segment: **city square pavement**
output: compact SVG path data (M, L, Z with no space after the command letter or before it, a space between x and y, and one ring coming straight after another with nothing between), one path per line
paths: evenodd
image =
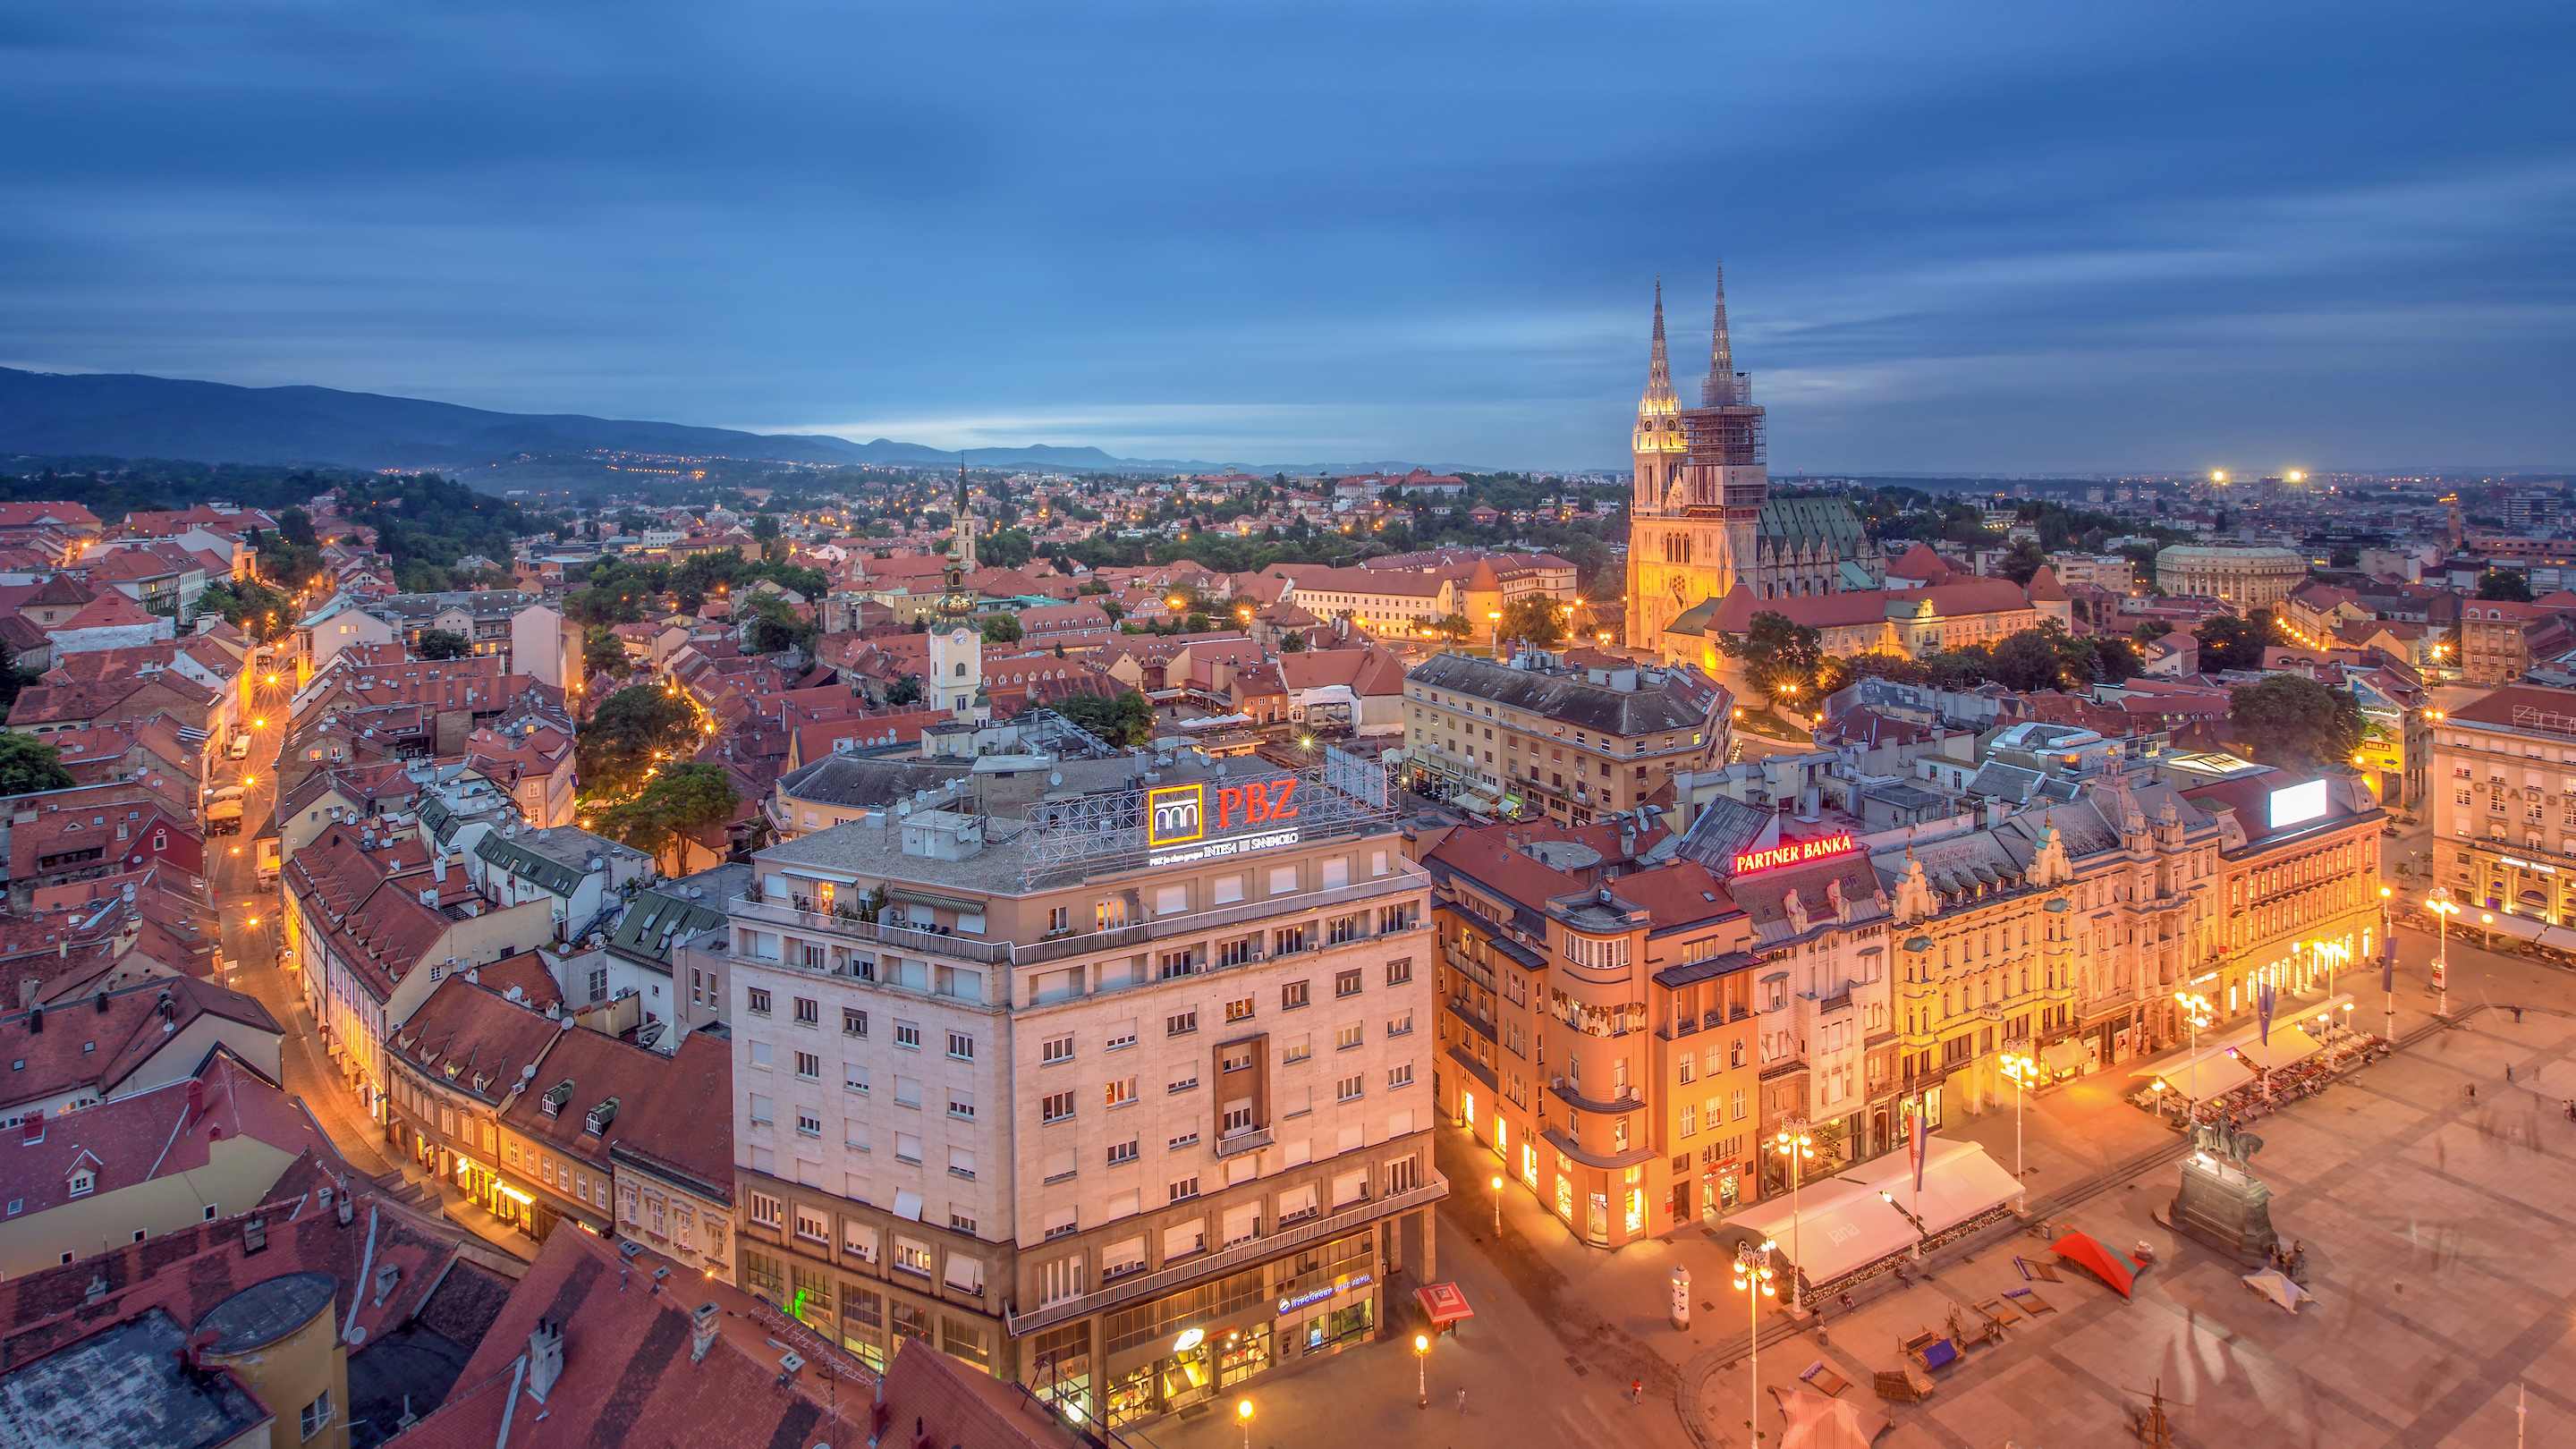
M1818 1360L1852 1382L1844 1394L1874 1401L1869 1374L1901 1365L1900 1341L2009 1289L2036 1288L2058 1311L2012 1325L2002 1345L1971 1350L1924 1404L1896 1408L1884 1445L2035 1449L2126 1442L2127 1414L2161 1384L2181 1443L2367 1446L2513 1445L2515 1383L2528 1382L2529 1444L2576 1443L2576 1153L2576 1128L2560 1105L2576 1093L2576 1017L2555 1009L2512 1016L2494 1009L2258 1123L2266 1145L2251 1165L2273 1187L2276 1230L2306 1244L2314 1302L2295 1318L2243 1287L2238 1267L2150 1218L2171 1199L2177 1170L2166 1164L2123 1182L2058 1218L2123 1251L2144 1240L2158 1257L2129 1302L2070 1267L2056 1283L2026 1281L2013 1259L2047 1260L2041 1240L2016 1236L1942 1268L1934 1279L1835 1316L1822 1339L1812 1330L1764 1348L1763 1381L1780 1386ZM1749 1377L1739 1363L1715 1372L1703 1389L1716 1442L1741 1444ZM1765 1395L1764 1430L1775 1441L1780 1421Z
M2176 1186L2171 1162L2109 1185L2052 1222L2069 1222L2123 1251L2143 1238L2159 1255L2130 1303L2070 1269L2054 1284L2025 1284L2011 1258L2045 1259L2045 1243L2018 1235L1936 1263L1930 1280L1876 1296L1761 1350L1765 1443L1777 1444L1781 1422L1769 1394L1819 1360L1853 1383L1843 1394L1877 1408L1868 1374L1899 1365L1898 1341L2011 1287L2038 1286L2058 1312L2012 1326L2003 1345L1973 1350L1923 1405L1887 1407L1895 1423L1880 1445L2047 1449L2127 1443L2127 1413L2161 1380L2183 1445L2512 1446L2515 1382L2528 1383L2528 1444L2576 1443L2576 1142L2561 1103L2576 1094L2576 975L2453 941L2452 1005L2486 1008L2256 1125L2267 1142L2252 1166L2274 1189L2277 1230L2307 1245L2315 1302L2296 1319L2252 1295L2218 1256L2152 1223ZM1729 1288L1729 1245L1698 1226L1607 1253L1578 1244L1529 1192L1507 1186L1495 1234L1492 1153L1445 1129L1437 1148L1453 1194L1440 1210L1439 1275L1464 1287L1478 1316L1430 1355L1431 1410L1417 1409L1410 1322L1383 1342L1250 1384L1254 1446L1344 1442L1684 1445L1745 1445L1744 1300ZM2175 1135L2122 1100L2126 1074L2099 1074L2031 1098L2025 1111L2024 1155L2033 1201L2085 1186ZM1140 1449L1214 1449L1246 1442L1228 1404L1192 1420L1157 1422L1130 1434ZM2433 1023L2423 969L2432 939L2401 930L2400 1037ZM1977 1141L2008 1167L2014 1159L2014 1118L2008 1107L1945 1122L1943 1134ZM1678 1331L1667 1320L1669 1271L1678 1264L1692 1274L1692 1324ZM2376 973L2359 974L2357 1025L2381 1028Z

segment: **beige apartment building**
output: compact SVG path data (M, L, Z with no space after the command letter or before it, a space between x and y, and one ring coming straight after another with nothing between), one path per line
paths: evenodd
M1712 768L1728 759L1733 701L1729 691L1695 668L1575 668L1550 652L1524 651L1508 664L1455 652L1439 654L1407 673L1405 689L1405 770L1419 785L1440 791L1476 813L1514 815L1526 809L1560 823L1579 825L1642 805L1677 771Z
M1118 1426L1208 1403L1270 1368L1371 1340L1390 1326L1390 1305L1433 1271L1431 1208L1447 1189L1431 1163L1432 972L1427 879L1403 859L1379 766L1336 753L1305 772L1198 756L1064 760L1017 774L950 765L947 783L759 853L752 891L733 902L728 1014L734 1041L740 1282L877 1363L908 1338L943 1348L1078 1414ZM874 762L918 783L922 762Z
M2542 928L2576 926L2576 691L2511 684L2450 712L2433 724L2431 780L2435 875L2463 910L2451 927L2535 939Z

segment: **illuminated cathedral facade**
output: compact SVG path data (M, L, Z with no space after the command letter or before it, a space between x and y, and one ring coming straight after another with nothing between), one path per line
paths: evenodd
M1751 401L1751 378L1734 368L1722 271L1717 284L1709 369L1698 407L1682 408L1672 382L1660 284L1656 288L1649 374L1632 438L1634 467L1626 597L1626 644L1666 659L1700 661L1717 603L1737 588L1751 589L1757 597L1803 596L1880 587L1885 561L1848 502L1827 498L1772 499L1765 455L1765 409Z

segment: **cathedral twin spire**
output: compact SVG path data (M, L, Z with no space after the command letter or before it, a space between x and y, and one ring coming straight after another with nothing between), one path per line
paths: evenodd
M1712 332L1710 371L1703 389L1703 403L1707 406L1729 405L1744 402L1733 362L1722 265L1721 261L1717 274Z
M1734 367L1722 264L1717 277L1711 339L1710 370L1702 390L1703 406L1738 405L1746 400L1740 377ZM1649 377L1639 405L1640 451L1646 450L1643 441L1653 419L1674 414L1679 408L1673 387L1667 347L1661 280L1657 278L1655 286Z

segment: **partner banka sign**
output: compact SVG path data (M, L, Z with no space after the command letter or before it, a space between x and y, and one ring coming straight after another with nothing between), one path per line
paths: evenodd
M1150 865L1161 866L1211 860L1297 843L1300 781L1293 776L1212 787L1204 783L1155 787L1146 791L1147 859Z
M1784 843L1776 846L1736 853L1732 875L1741 876L1857 853L1861 847L1852 832L1844 831L1831 835Z

